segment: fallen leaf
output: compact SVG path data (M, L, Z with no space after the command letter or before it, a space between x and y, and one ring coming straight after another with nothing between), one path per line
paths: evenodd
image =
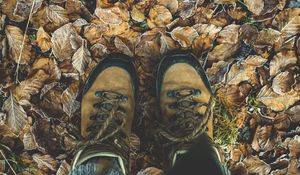
M258 156L250 156L246 158L243 161L243 162L248 170L249 173L255 173L259 175L264 175L268 174L271 170L271 169L270 165L269 165L263 161L258 158Z
M153 57L156 58L160 57L160 48L159 46L161 34L160 35L161 29L157 28L155 28L142 34L141 37L140 41L137 45L135 51L136 55L143 57L149 58Z
M178 0L157 0L157 4L160 5L164 6L165 7L173 14L177 12L178 8Z
M179 44L183 47L189 47L191 46L194 39L198 36L199 36L197 32L194 28L190 27L177 27L171 31L171 36L174 40L179 42Z
M56 173L56 175L68 175L71 170L71 166L64 160L63 160L60 165Z
M117 37L114 39L114 44L117 49L123 53L131 57L133 57L134 54L133 53L125 42L123 42L121 38Z
M94 57L92 58L100 58L105 57L103 56L110 53L106 46L102 44L98 43L95 44L90 48L92 56Z
M26 132L23 137L23 139L24 149L28 151L37 149L38 147L38 146L36 142L35 138L32 132L32 129L30 128L29 132Z
M272 87L273 91L278 94L283 94L289 92L292 88L292 87L295 83L294 74L292 72L286 71L284 72L282 72L275 76L274 80L273 78Z
M27 121L27 115L22 106L20 106L13 95L11 94L8 98L3 104L2 110L6 111L8 115L7 116L7 126L9 126L12 130L14 133L19 134L23 129Z
M120 6L112 6L114 7L106 8L96 8L95 13L95 14L100 20L106 24L120 25L122 22L130 20L129 19L129 12L124 8L126 7Z
M56 171L58 166L58 164L56 160L49 155L48 154L44 155L38 154L40 153L36 153L32 155L33 160L37 163L39 168L43 170L51 169L49 170L53 171Z
M240 83L241 82L248 82L252 84L252 85L256 85L258 84L258 80L256 70L257 67L263 66L267 61L267 60L259 56L253 55L251 55L247 57L247 59L236 63L232 65L229 71L226 75L226 83L228 84L232 84L236 85Z
M87 41L83 39L82 41L82 45L74 54L72 58L72 64L76 70L80 73L80 75L84 74L84 72L87 66L91 63L92 59L91 58L91 54L89 50L87 48Z
M18 16L24 20L28 18L30 14L32 8L32 9L32 13L36 13L37 10L42 6L43 0L17 0L17 2L14 11L13 15ZM34 5L33 9L32 6L33 4L34 1Z
M279 73L280 71L284 71L285 69L289 67L296 66L297 61L297 57L296 56L295 51L289 50L291 51L283 51L276 54L273 58L270 63L270 74L272 77Z
M208 68L206 72L210 82L213 85L219 83L220 83L224 80L224 76L227 71L228 73L229 65L227 62L223 61L219 61L219 62L214 63L213 62L212 67Z
M48 34L48 33L44 31L43 27L40 27L37 32L37 42L42 51L42 52L46 52L51 49L52 45L51 47L52 42L51 44L51 38Z
M41 100L45 94L59 83L57 82L53 82L49 84L45 84L43 88L41 89L40 98Z
M247 96L251 89L251 85L246 83L242 83L244 84L240 85L241 86L233 85L222 87L221 88L217 90L217 95L220 99L221 102L225 105L230 108L237 108L242 106L245 102L245 100Z
M286 93L280 94L275 93L270 86L267 85L262 88L257 96L257 100L263 103L264 104L268 107L275 111L282 111L287 109L300 99L300 96L298 91L292 90Z
M281 34L282 33L278 31L271 28L268 28L261 30L258 35L257 38L257 39L254 44L254 46L260 48L265 46L269 46L272 47L274 43L278 40Z
M292 123L299 123L300 121L300 105L297 105L293 107L286 111L286 112L289 116L289 119L290 117Z
M66 10L60 6L56 5L50 5L46 7L46 14L48 19L50 23L56 27L59 27L63 25L68 23L69 21L69 19Z
M71 59L73 55L78 48L79 47L72 47L74 46L73 42L77 43L76 42L80 39L80 44L81 42L81 37L77 34L75 29L72 25L71 23L68 23L56 30L53 34L51 39L52 45L52 50L55 57L60 61L66 60L67 59Z
M190 1L182 0L178 0L178 6L179 16L183 18L184 19L186 19L192 16L194 13L196 9L197 5L201 5L204 1L205 0L194 0Z
M16 6L17 2L17 0L2 0L0 6L1 4L1 12L2 12L12 20L18 22L20 22L26 19L22 18L24 17L14 15L14 10Z
M178 49L178 47L175 42L172 38L164 34L162 34L160 38L160 53L163 55L169 52L170 51Z
M72 114L80 107L80 103L76 100L77 94L78 96L78 90L79 82L77 81L73 83L65 90L63 92L61 95L61 100L63 107L63 111L70 117L72 117Z
M134 5L130 13L131 14L131 18L136 21L139 22L143 22L146 18L143 11L140 10L135 6Z
M30 78L27 79L23 81L17 86L15 90L15 95L18 102L19 100L19 103L25 103L25 102L30 100L31 96L37 94L43 86L45 81L49 78L49 75L44 72L46 71L40 70Z
M172 15L169 10L165 7L160 5L155 5L154 7L150 9L149 16L148 20L147 18L147 23L150 29L157 27L164 27L172 21Z
M52 80L57 81L61 79L61 71L58 67L57 62L56 63L55 59L43 57L38 57L33 63L31 69L31 71L37 70L41 69L45 71L45 73L49 75L49 79L47 80L51 81Z
M5 29L5 32L7 37L9 49L9 55L11 59L20 64L28 64L31 58L31 45L29 44L29 40L27 36L25 36L24 45L22 45L24 36L23 31L19 28L15 26L9 25L7 25ZM22 58L20 60L19 62L19 58ZM21 50L22 50L22 54L21 55ZM23 47L23 51L22 48L22 46Z
M213 50L208 53L208 61L212 62L225 61L231 60L230 59L231 57L236 54L240 46L240 43L236 43L238 44L220 44L213 48Z
M104 25L98 25L91 23L91 24L85 27L84 30L84 37L92 44L94 44L101 40L104 32L105 32L109 29Z
M269 125L265 125L267 126L258 126L255 133L252 144L252 148L257 151L269 151L273 149L276 145L278 143L277 141L278 137L277 136L276 131L273 126Z
M214 0L215 3L222 4L232 4L236 2L238 0Z

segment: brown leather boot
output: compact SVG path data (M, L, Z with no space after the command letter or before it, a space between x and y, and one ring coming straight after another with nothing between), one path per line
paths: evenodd
M191 53L177 53L175 54L169 54L163 58L159 66L157 78L157 94L160 113L160 122L161 126L159 132L159 137L162 141L164 150L167 154L165 160L170 162L169 167L175 162L177 156L186 152L189 147L200 135L206 131L208 122L210 117L210 112L212 97L212 90L205 72L200 64Z
M73 168L92 158L101 157L117 158L121 167L123 174L128 174L129 168L129 156L130 152L129 139L131 132L135 111L135 104L138 88L137 74L133 63L128 56L121 54L112 54L108 56L100 63L96 67L89 76L83 91L81 106L81 134L85 140L82 144L83 148L77 153L73 162Z

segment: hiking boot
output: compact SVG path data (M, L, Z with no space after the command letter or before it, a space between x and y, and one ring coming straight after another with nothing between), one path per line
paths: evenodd
M101 61L91 73L83 89L81 105L81 134L84 140L81 144L82 147L75 157L72 168L81 164L86 161L96 157L101 157L116 158L119 162L123 174L128 174L129 168L129 156L130 152L129 137L131 133L133 120L134 120L136 96L138 91L136 70L130 57L122 54L111 54Z
M160 111L160 128L158 134L164 145L163 152L167 152L166 161L170 161L169 168L173 165L178 155L183 154L188 150L190 145L202 134L206 131L210 116L210 111L212 99L213 96L210 84L203 68L193 55L189 53L178 53L174 54L170 54L164 57L160 63L158 70L156 93L158 99L158 103Z

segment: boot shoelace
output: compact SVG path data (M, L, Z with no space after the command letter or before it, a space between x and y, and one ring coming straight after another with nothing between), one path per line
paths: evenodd
M209 119L208 113L209 109L207 109L204 115L201 114L195 109L204 106L208 107L210 104L195 101L193 97L198 96L202 93L199 89L195 89L191 88L192 89L186 89L172 90L167 92L167 96L171 98L176 98L175 102L169 105L169 109L177 110L173 117L170 118L171 121L170 124L172 131L163 129L159 132L163 137L171 141L176 142L188 142L193 140L197 137L202 133L203 133L205 129L205 125L206 125Z

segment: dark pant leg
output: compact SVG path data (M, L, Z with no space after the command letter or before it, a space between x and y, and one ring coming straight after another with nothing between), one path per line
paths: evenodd
M214 149L213 147L213 143L207 134L202 134L186 153L178 157L173 168L166 172L167 175L227 175L225 166L222 165L218 158L217 154Z

